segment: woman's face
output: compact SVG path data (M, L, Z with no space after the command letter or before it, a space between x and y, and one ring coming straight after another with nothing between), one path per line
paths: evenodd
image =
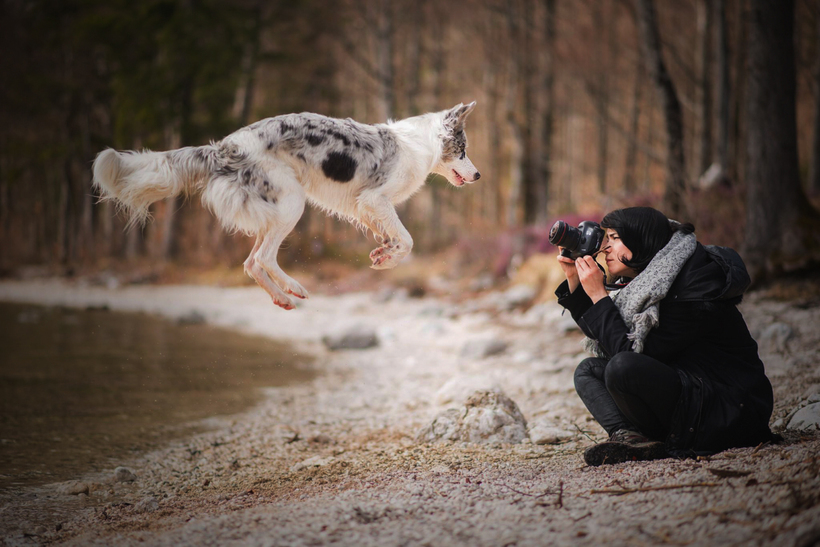
M622 259L629 260L632 258L632 252L625 246L616 230L607 228L606 231L606 238L602 246L602 251L606 257L606 265L610 275L614 277L635 277L637 272L623 264Z

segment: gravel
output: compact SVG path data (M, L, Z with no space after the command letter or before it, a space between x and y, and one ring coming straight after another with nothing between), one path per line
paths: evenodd
M179 319L194 308L208 323L285 340L316 356L321 375L309 383L266 390L266 401L244 414L212 420L219 428L117 464L130 470L135 481L114 481L114 468L93 470L75 480L87 485L87 494L65 495L57 484L0 495L0 540L8 545L340 545L363 546L424 545L732 545L810 545L820 537L820 435L814 430L784 430L781 444L729 450L702 460L635 462L592 468L583 465L582 450L605 437L574 392L571 375L582 357L580 333L570 327L555 303L538 303L537 314L504 305L495 310L431 299L387 299L366 293L313 297L289 313L272 306L259 289L186 286L86 287L58 281L0 282L0 299L42 304L144 311ZM773 342L760 350L775 389L775 421L785 424L817 392L806 388L820 384L820 306L768 299L765 294L749 294L741 308L753 332L770 334ZM497 388L513 401L530 427L523 442L418 442L415 434L448 408L461 408L472 390L458 390L459 377L477 387ZM321 338L357 326L379 330L380 346L365 350L329 351ZM461 354L466 339L504 340L508 351L479 358Z

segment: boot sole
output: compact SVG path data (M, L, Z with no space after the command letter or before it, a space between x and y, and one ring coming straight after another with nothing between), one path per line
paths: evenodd
M630 444L615 442L604 442L589 448L584 453L584 459L588 466L598 466L606 464L610 464L621 463L629 461L647 461L667 458L671 457L666 450L664 444L659 442L654 442L635 444Z

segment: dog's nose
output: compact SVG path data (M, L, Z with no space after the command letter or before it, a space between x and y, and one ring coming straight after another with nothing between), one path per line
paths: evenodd
M476 181L480 179L481 175L479 172L476 172L474 177L474 181Z

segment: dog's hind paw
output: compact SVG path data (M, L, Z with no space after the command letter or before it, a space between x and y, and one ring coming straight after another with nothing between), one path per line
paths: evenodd
M284 293L294 296L300 299L306 299L310 296L308 292L299 282L279 271L280 275L275 278L276 284L281 288Z
M297 287L287 287L285 290L287 293L301 299L308 299L309 295L308 291L303 287L297 283Z
M288 298L278 297L272 297L271 298L274 304L286 310L292 310L296 307L294 302Z

